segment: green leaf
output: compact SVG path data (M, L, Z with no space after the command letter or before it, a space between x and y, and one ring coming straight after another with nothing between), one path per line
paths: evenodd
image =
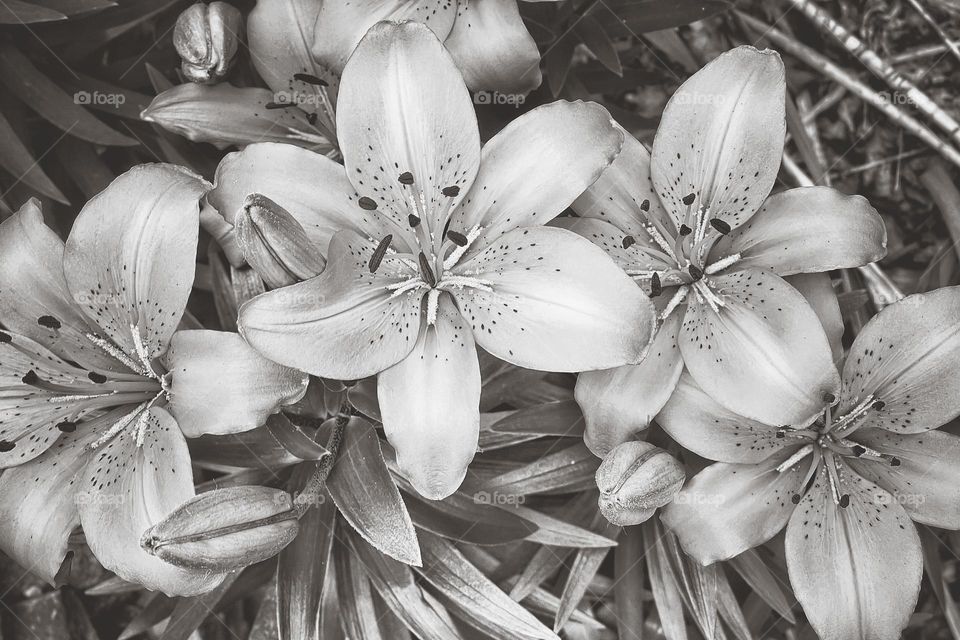
M92 142L109 146L133 146L139 144L138 141L117 132L102 123L78 104L76 97L68 95L34 66L27 57L10 44L2 44L0 48L0 79L10 91L42 117L70 135Z
M525 609L508 596L471 563L449 542L437 536L425 532L421 537L424 567L416 570L438 590L453 611L466 622L489 636L506 640L556 640L556 636Z
M528 407L513 412L493 424L490 428L493 432L525 435L567 437L583 438L585 424L583 414L575 400L563 400Z
M560 600L560 605L554 621L554 631L558 631L565 625L585 594L590 584L608 553L610 548L592 548L577 551L569 572ZM604 516L596 511L591 523L591 529L609 535L614 534L619 529L607 521Z
M642 529L638 525L623 528L618 539L618 545L614 551L614 598L617 617L617 629L619 638L639 637L642 632L644 619L643 612L644 608L643 604L646 593L644 586L645 579Z
M55 10L18 0L4 0L0 5L0 24L7 25L21 25L62 20L66 20L67 16Z
M619 76L622 75L622 67L617 50L610 37L597 19L592 15L586 15L575 23L574 31L583 43L607 69Z
M327 489L346 520L368 542L387 555L406 564L420 565L421 559L417 536L407 510L383 458L377 433L366 419L352 416L345 428L340 454L327 480Z
M34 159L31 153L16 135L13 127L0 111L0 165L13 176L16 181L21 182L40 194L44 195L64 204L69 204L68 200L41 168L38 160Z
M741 576L754 592L768 604L779 615L792 624L796 624L790 601L781 586L782 582L766 565L756 550L750 549L731 559L729 563Z
M265 425L268 430L286 450L295 456L305 461L320 461L332 454L327 449L294 424L282 413L270 415Z
M483 488L492 493L496 492L505 496L520 496L562 489L568 491L580 490L593 487L595 483L594 477L600 462L581 441L569 447L548 455L493 478L484 484Z
M384 638L379 623L379 617L373 597L373 590L364 569L342 541L337 541L335 558L336 581L340 605L339 609L344 630L349 638L360 640L380 640Z
M632 35L682 26L711 17L732 8L733 3L725 0L655 0L621 1L609 3L610 12L597 12L596 16L608 31L618 35Z

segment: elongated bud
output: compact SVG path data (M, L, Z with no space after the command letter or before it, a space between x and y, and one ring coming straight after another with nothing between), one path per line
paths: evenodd
M301 224L280 205L262 194L251 194L246 198L242 211L238 214L235 226L237 242L247 261L271 288L278 288L311 278L323 271L325 261L316 246L309 239Z
M684 485L685 473L682 464L665 451L646 442L632 441L618 445L607 454L596 473L596 482L600 490L599 509L611 523L621 526L640 524L650 518L658 508L669 503Z
M186 569L222 572L235 570L272 557L296 537L299 525L290 494L282 490L258 486L238 486L203 493L184 503L163 520L147 530L141 538L141 547L149 553L169 563Z
M239 36L242 20L239 10L224 2L215 1L209 4L199 3L190 6L181 13L175 25L173 39L174 45L182 60L181 68L184 74L190 81L205 84L213 84L225 76L237 52Z

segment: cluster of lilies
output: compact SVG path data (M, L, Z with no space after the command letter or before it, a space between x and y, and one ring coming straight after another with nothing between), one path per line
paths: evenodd
M422 496L440 501L460 487L478 445L481 382L477 348L522 368L577 373L576 398L586 418L586 445L601 459L639 439L654 421L683 448L713 462L688 481L657 514L691 556L704 563L720 561L767 542L784 529L790 582L814 629L824 638L896 638L914 609L923 569L916 523L960 529L960 467L955 436L935 430L960 415L960 289L948 288L909 297L882 310L844 350L839 306L827 271L869 264L885 255L885 224L866 200L820 186L773 192L785 141L785 71L778 54L741 46L720 56L684 83L670 100L650 151L594 102L556 102L525 112L482 145L470 89L527 90L539 83L538 54L511 0L437 4L427 21L384 3L382 16L361 3L323 3L312 17L289 13L300 4L260 1L248 24L252 60L271 90L187 84L158 97L144 117L197 139L242 146L223 159L212 183L172 164L141 165L129 170L83 207L65 244L46 225L34 200L0 226L0 547L27 568L53 582L78 524L99 562L124 579L172 594L201 594L223 577L167 564L140 546L142 533L195 494L186 438L250 430L305 394L310 376L343 381L375 377L383 427L401 472ZM200 224L217 238L228 258L254 267L269 289L240 308L237 334L197 328L183 316L193 283ZM276 109L279 91L314 96L320 111L306 111L304 100ZM221 108L246 116L223 119Z

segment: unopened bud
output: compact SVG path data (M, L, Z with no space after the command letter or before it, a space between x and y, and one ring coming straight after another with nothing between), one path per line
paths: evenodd
M685 473L682 464L665 451L646 442L630 441L617 446L606 455L596 474L596 482L600 491L599 510L613 524L623 526L640 524L650 518L658 508L669 503L684 485Z
M293 216L277 203L262 194L251 194L246 199L236 221L237 242L248 263L271 288L278 288L311 278L324 270L325 262L316 245L311 242L302 226Z
M205 492L184 503L164 519L147 530L140 539L143 550L173 565L194 570L223 572L235 570L264 560L276 554L296 537L298 530L297 512L293 508L291 495L282 490L258 486L239 486Z
M182 60L181 68L184 74L190 81L205 84L215 83L225 76L237 52L242 16L236 8L224 2L217 1L207 4L200 2L189 7L181 13L175 25L173 39L174 45Z

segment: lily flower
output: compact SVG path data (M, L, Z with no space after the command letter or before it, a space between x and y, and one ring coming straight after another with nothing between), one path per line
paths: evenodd
M570 372L636 362L648 345L653 325L653 307L648 299L602 250L571 231L541 226L564 210L604 169L618 152L622 139L605 110L596 104L559 102L540 107L513 121L481 149L476 117L462 77L441 42L420 22L375 24L358 47L342 75L337 120L345 164L286 145L253 145L235 158L230 171L220 177L221 201L239 204L243 188L258 189L297 218L328 261L320 276L257 296L240 308L239 329L252 346L279 363L328 379L361 379L378 373L378 395L387 438L397 451L399 467L424 496L440 500L458 488L478 445L480 383L477 346L508 362L534 369ZM274 165L258 172L254 158L269 158Z
M140 546L141 533L195 494L186 437L235 433L259 426L283 405L295 402L305 394L307 376L264 359L234 333L202 330L177 330L193 285L198 234L198 201L210 185L200 178L173 165L141 165L120 176L82 209L65 245L44 223L38 204L32 200L0 227L0 406L0 533L0 547L24 567L53 583L67 553L68 538L76 525L82 525L87 543L102 565L126 580L171 594L195 594L214 588L223 575L185 571L146 553Z
M952 530L960 529L960 465L956 456L960 438L935 429L960 415L960 336L956 320L960 315L960 286L909 297L882 310L857 336L842 367L842 389L837 397L825 397L823 411L812 420L785 427L740 417L711 399L686 373L657 420L683 447L716 462L693 478L661 515L663 522L676 533L686 552L704 564L726 559L765 542L786 527L785 547L788 572L793 589L817 635L825 640L896 640L914 610L923 567L920 541L912 521Z
M470 2L434 2L391 0L384 2L340 0L326 0L321 3L314 31L313 53L317 60L336 73L342 72L350 56L369 28L381 20L415 20L427 25L445 45L460 71L468 88L474 91L495 91L511 94L524 94L538 87L542 80L539 49L523 23L516 0L474 0Z
M269 141L285 142L333 156L337 155L335 125L336 78L327 68L316 62L310 51L313 41L313 30L321 2L289 2L285 0L259 0L248 18L247 29L251 62L268 87L237 87L227 83L210 86L191 82L173 87L159 94L141 114L141 118L194 141L212 143L220 148Z
M580 218L565 218L556 222L581 234L605 248L631 277L654 298L661 325L646 358L638 365L580 375L575 395L585 414L588 446L600 456L645 429L672 393L684 368L720 404L745 416L778 424L795 423L813 413L824 393L836 393L838 380L830 365L833 359L819 319L803 296L783 277L867 264L884 256L886 237L882 220L865 199L823 187L797 188L769 196L777 175L785 138L784 69L778 54L741 46L718 57L684 83L666 106L651 152L627 133L622 152L611 166L572 206Z

